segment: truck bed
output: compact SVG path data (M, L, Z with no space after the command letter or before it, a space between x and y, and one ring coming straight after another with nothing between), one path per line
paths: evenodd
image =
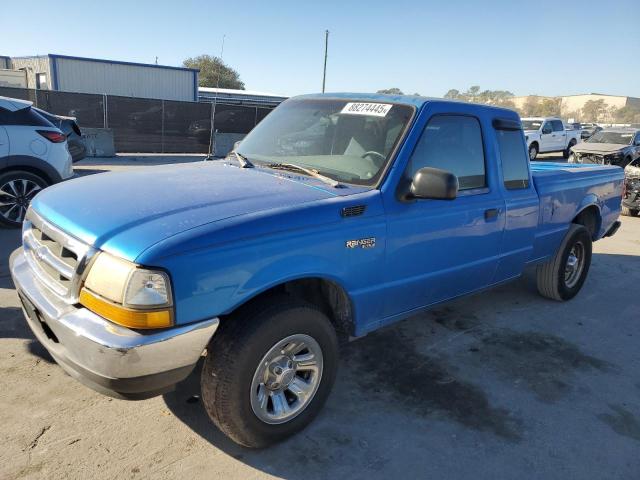
M586 165L555 162L532 162L531 167L534 184L540 199L539 226L534 247L534 259L546 257L556 250L572 220L589 204L595 204L599 206L602 221L598 228L594 240L602 237L617 219L620 211L620 197L624 176L623 169L616 166Z

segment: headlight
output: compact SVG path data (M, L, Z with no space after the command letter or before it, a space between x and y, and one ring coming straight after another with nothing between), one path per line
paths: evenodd
M166 273L159 271L146 269L126 260L101 252L92 264L80 294L79 300L82 305L101 316L113 322L127 327L141 329L169 327L173 325L173 314L171 290L169 277Z

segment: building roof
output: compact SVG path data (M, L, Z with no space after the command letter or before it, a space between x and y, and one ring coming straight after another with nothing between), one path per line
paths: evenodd
M199 93L223 94L230 95L258 96L265 97L283 98L288 98L288 96L271 93L262 92L250 90L228 89L222 88L202 87L198 87Z
M47 54L45 55L26 56L10 57L12 58L21 59L36 58L40 58L44 57L65 59L74 60L121 65L125 65L145 67L191 71L199 72L199 69L163 65L132 62L84 57L72 56L56 54Z

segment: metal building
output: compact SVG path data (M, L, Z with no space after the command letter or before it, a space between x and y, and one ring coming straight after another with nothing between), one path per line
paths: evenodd
M69 56L52 54L42 56L22 57L11 57L7 68L26 71L28 88L71 92L116 95L131 97L186 101L198 101L198 70L187 68Z
M274 94L254 91L218 88L199 87L199 102L213 102L215 98L219 102L226 104L233 104L251 106L256 106L275 107L289 97Z

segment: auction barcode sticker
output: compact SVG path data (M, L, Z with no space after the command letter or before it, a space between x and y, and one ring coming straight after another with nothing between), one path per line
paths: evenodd
M372 103L349 102L345 106L341 111L342 114L363 115L385 117L392 107L390 104Z

